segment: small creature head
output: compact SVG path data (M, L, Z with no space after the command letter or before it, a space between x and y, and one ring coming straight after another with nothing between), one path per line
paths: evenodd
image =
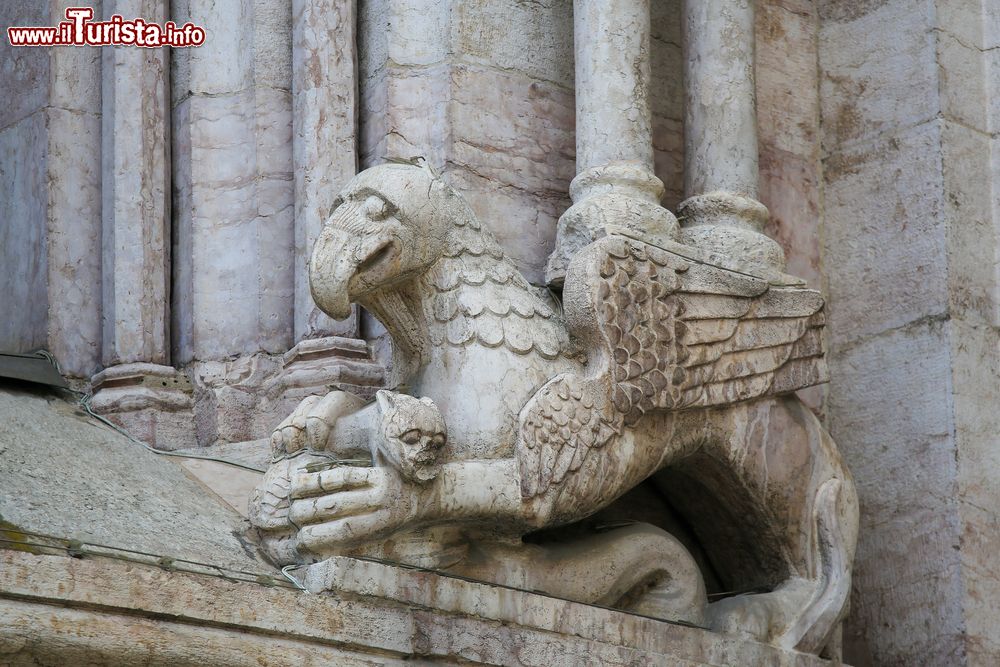
M441 255L454 225L474 220L474 215L459 195L426 167L393 163L370 168L355 176L342 191L315 245L310 264L310 284L313 297L322 310L335 319L342 319L350 315L350 304L376 291L402 283L430 267Z
M376 395L381 414L379 437L375 448L410 481L424 483L435 478L440 470L439 455L447 439L446 425L435 403L429 398L421 398L380 390Z

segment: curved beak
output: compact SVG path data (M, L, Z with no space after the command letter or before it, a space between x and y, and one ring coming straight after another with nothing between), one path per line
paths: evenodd
M339 321L350 316L352 296L350 292L350 284L357 272L360 262L357 258L360 241L357 237L339 229L327 225L323 230L315 245L310 262L309 277L311 293L318 306L332 318Z

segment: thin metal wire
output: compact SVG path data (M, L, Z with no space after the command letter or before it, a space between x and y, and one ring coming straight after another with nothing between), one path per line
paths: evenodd
M91 406L92 394L71 389L62 389L78 397L78 403L88 414L147 450L158 455L212 461L259 473L266 473L265 469L225 459L204 455L159 450L138 439L130 433L94 411Z
M281 574L297 588L302 591L309 592L305 586L296 578L289 573L289 570L296 569L304 566L293 564L281 568Z
M285 588L293 587L268 573L247 571L183 558L167 556L125 548L66 538L12 528L0 528L0 544L9 544L15 546L64 552L73 557L89 557L107 558L140 564L157 566L163 569L203 575L227 580L278 586ZM5 537L13 534L53 541L57 544L48 544L43 542L12 539ZM296 588L306 590L299 583L292 581ZM193 569L185 566L195 566L205 570Z

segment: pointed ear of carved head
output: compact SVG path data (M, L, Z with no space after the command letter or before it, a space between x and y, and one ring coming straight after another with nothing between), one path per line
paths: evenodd
M379 390L376 394L376 399L380 410L383 414L393 410L395 406L394 393L384 390Z
M385 164L364 171L353 178L343 190L315 245L310 262L310 284L313 297L320 308L336 320L349 316L351 303L375 291L403 282L432 265L440 256L452 228L475 218L464 200L451 188L427 169L411 165Z

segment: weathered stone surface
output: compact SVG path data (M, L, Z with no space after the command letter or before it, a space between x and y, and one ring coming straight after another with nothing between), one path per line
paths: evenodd
M998 660L997 627L984 605L995 598L991 532L1000 491L983 473L994 468L995 433L991 394L996 382L997 248L994 155L990 116L991 54L983 49L998 34L984 3L899 1L872 3L823 2L819 7L826 207L824 271L830 286L831 364L833 378L828 404L831 428L842 440L866 509L858 557L857 619L848 626L846 656L857 664L992 664ZM898 564L890 575L881 567L889 560Z
M947 268L941 215L942 203L941 173L925 168L926 157L936 152L940 139L940 123L933 122L902 130L896 135L830 155L824 161L825 197L825 266L837 265L837 279L829 281L830 299L831 341L836 345L853 342L860 338L905 325L926 316L943 315L947 306Z
M0 249L5 270L0 275L0 291L5 297L5 309L18 309L18 316L0 317L0 349L24 352L47 346L48 283L45 218L47 201L46 144L44 139L47 125L45 110L39 110L0 130L0 218L6 221L0 228ZM13 58L4 62L15 62Z
M336 193L358 170L358 103L357 56L355 43L357 19L354 2L301 0L292 5L292 62L288 68L292 73L293 127L293 151L295 190L295 341L325 335L357 335L357 313L343 322L334 322L315 307L308 286L308 262L309 254L325 219L332 211ZM286 85L278 76L278 86ZM274 39L280 44L280 33Z
M898 129L915 126L936 116L938 111L937 81L934 32L930 23L930 3L925 0L900 0L857 3L850 0L827 0L819 3L821 68L820 93L823 122L822 144L828 154L886 133L895 134Z
M176 363L220 359L234 354L283 353L292 343L294 289L291 71L279 77L273 69L289 59L267 57L290 37L291 7L276 15L263 3L189 1L188 8L174 8L179 20L195 20L217 37L199 48L183 50L189 90L175 91L173 121L173 178L177 189L175 223L177 227L174 255L177 277L174 293ZM269 28L254 29L256 13ZM257 57L268 61L268 67L254 67Z
M289 665L396 665L428 660L440 664L502 664L528 667L594 665L672 664L684 667L725 664L767 664L782 667L816 667L832 664L814 657L637 616L373 563L340 559L336 594L307 594L283 585L269 587L100 558L73 559L0 551L0 653L16 667L37 664L37 660L83 662L111 667L143 665Z
M946 396L951 386L947 323L933 320L893 331L844 347L834 346L831 356L831 388L828 409L831 432L838 434L846 459L854 472L864 504L856 573L856 599L845 642L848 654L859 664L905 664L924 661L928 664L953 664L962 650L960 637L962 625L959 540L960 526L955 510L956 477L952 413ZM887 578L884 563L894 563L892 576ZM921 558L908 557L918 551ZM852 387L851 393L838 388Z
M165 364L169 362L169 338L168 299L170 279L169 247L170 239L169 93L168 89L169 61L166 49L112 48L102 50L101 204L102 210L102 365L108 366L138 362ZM121 0L107 5L106 19L115 14L127 17L140 16L159 24L167 20L168 6L161 0Z
M8 528L245 570L264 571L271 569L240 536L243 529L240 517L169 458L153 454L83 412L75 403L35 390L9 386L0 391L0 413L6 428L0 430L0 515Z
M306 562L340 554L373 556L450 570L456 574L695 623L708 622L713 629L816 653L833 643L849 592L857 517L853 485L831 440L799 403L765 399L823 381L821 297L801 288L770 288L768 281L689 259L696 251L674 243L677 253L620 235L607 236L577 253L567 275L561 314L529 287L459 195L423 162L418 165L389 164L363 171L339 194L343 202L324 228L310 264L312 291L320 307L336 318L357 301L383 321L397 345L393 386L403 386L420 399L380 391L374 406L341 391L307 398L273 433L272 463L251 500L250 515L273 559L282 563ZM693 496L718 499L761 539L758 557L722 557L729 591L766 586L771 593L732 597L708 606L697 562L677 539L653 524L521 544L510 538L579 521L606 507L652 473L675 465L703 485L681 505L695 517L708 512ZM708 543L726 551L726 520L704 522ZM683 461L701 453L722 463L721 472ZM734 479L749 495L738 499L726 490Z

